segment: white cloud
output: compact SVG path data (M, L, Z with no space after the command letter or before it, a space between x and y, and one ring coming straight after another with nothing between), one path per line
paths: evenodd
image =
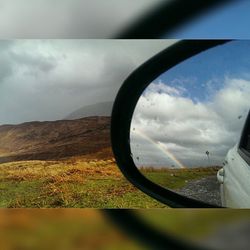
M184 88L181 93L179 87L175 88L162 84L152 83L146 90L139 100L136 107L131 125L134 130L139 132L145 134L155 142L160 141L181 161L186 165L190 166L201 165L208 165L208 160L205 152L209 150L212 164L221 164L228 149L234 145L239 139L244 122L249 109L250 81L242 79L231 79L226 76L222 88L216 91L209 93L210 97L203 102L196 102L182 94L187 92ZM148 141L140 144L138 140L131 132L131 149L134 155L140 154L140 161L135 161L139 165L171 165L175 162L166 159L153 144ZM147 150L145 155L144 150L145 144L152 144L146 146Z

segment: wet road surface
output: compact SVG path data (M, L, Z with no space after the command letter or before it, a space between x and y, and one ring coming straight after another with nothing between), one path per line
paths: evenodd
M215 205L217 205L221 206L220 191L220 185L217 180L217 176L207 176L209 177L204 177L200 179L196 180L192 180L187 183L186 186L176 191L177 192L185 196L189 197Z

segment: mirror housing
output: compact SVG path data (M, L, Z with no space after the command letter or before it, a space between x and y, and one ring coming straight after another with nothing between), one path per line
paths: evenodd
M143 176L134 164L130 147L130 126L135 106L142 93L149 84L161 74L185 60L206 50L225 43L231 40L186 40L179 42L164 50L136 69L125 81L119 91L113 107L111 122L111 140L113 152L119 167L122 172L127 179L138 188L150 196L171 207L182 208L213 208L217 206L198 201L194 199L188 198L164 188L154 183Z

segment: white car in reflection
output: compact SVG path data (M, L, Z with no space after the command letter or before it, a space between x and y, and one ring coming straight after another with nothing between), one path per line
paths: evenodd
M221 185L221 198L223 207L238 208L250 208L250 113L249 111L242 133L241 137L240 142L236 144L233 148L229 150L225 159L224 164L223 162L224 167L218 171L217 176L218 181Z

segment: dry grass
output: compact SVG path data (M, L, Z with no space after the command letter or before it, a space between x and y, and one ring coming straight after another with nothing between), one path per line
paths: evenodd
M0 207L12 207L16 208L27 207L74 207L109 208L144 208L165 207L164 205L154 200L141 192L126 180L121 173L113 159L98 159L87 157L73 157L59 161L42 161L38 160L28 161L23 161L0 164ZM216 173L217 167L213 168L181 169L160 169L144 168L142 171L149 179L161 185L172 189L179 188L187 183L185 181L198 178Z
M121 177L121 173L118 170L116 165L114 161L110 160L103 160L99 161L95 160L89 161L85 161L85 159L78 160L71 159L63 161L41 161L37 160L33 161L25 161L6 163L0 165L0 175L2 180L13 181L17 182L20 181L29 181L36 180L41 178L46 179L48 183L53 183L82 182L87 177L98 178L103 178L111 176Z
M115 207L143 207L145 206L162 207L163 205L143 194L126 180L121 173L113 159L102 160L77 157L59 161L23 161L0 164L0 207L93 207Z

